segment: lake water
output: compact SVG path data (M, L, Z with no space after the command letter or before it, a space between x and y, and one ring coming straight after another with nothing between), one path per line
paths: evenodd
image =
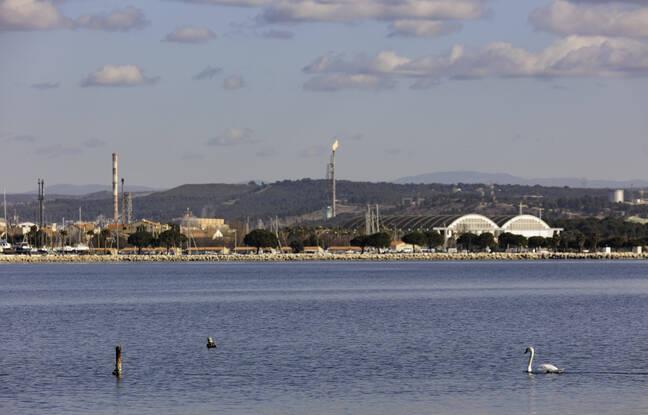
M648 262L530 262L275 263L105 264L0 265L0 414L372 414L648 414ZM522 353L529 344L536 348L535 365L548 362L565 368L564 375L531 375L524 373L529 356ZM113 377L115 345L123 347L123 379ZM209 350L204 346L211 335L219 347Z

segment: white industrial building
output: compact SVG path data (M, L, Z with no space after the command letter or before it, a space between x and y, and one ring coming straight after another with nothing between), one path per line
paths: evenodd
M533 215L523 214L524 215L497 217L493 219L498 225L500 234L506 232L523 236L527 238L535 236L540 236L546 238L552 237L560 232L563 228L552 228L540 218Z
M533 215L526 214L511 216L501 216L490 218L480 214L471 213L464 215L443 215L427 216L411 215L385 216L381 218L381 225L394 229L400 229L405 231L424 230L435 230L440 232L447 240L465 233L479 234L484 233L491 233L496 237L503 233L510 233L528 237L539 236L548 238L560 233L563 228L553 228L540 218ZM350 227L362 228L363 220L359 218L346 225Z

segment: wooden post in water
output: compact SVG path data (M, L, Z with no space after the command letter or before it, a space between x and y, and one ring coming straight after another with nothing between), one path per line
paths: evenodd
M115 368L112 374L116 376L117 378L121 378L122 376L122 369L121 350L121 346L117 345L119 346L116 346L116 359Z

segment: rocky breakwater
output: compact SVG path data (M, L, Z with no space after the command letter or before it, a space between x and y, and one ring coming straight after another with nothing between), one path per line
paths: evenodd
M428 261L449 260L453 261L462 260L563 260L648 259L648 253L637 254L629 252L602 253L580 253L526 252L524 253L390 253L379 254L375 253L355 254L289 254L233 255L89 255L0 255L0 264L5 263L99 263L136 262L217 262L229 261L240 262L287 262L310 261Z

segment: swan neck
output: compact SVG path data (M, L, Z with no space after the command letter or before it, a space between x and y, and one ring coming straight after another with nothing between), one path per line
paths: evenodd
M527 371L529 373L533 372L532 371L532 361L534 357L534 353L533 348L530 352L529 361Z

